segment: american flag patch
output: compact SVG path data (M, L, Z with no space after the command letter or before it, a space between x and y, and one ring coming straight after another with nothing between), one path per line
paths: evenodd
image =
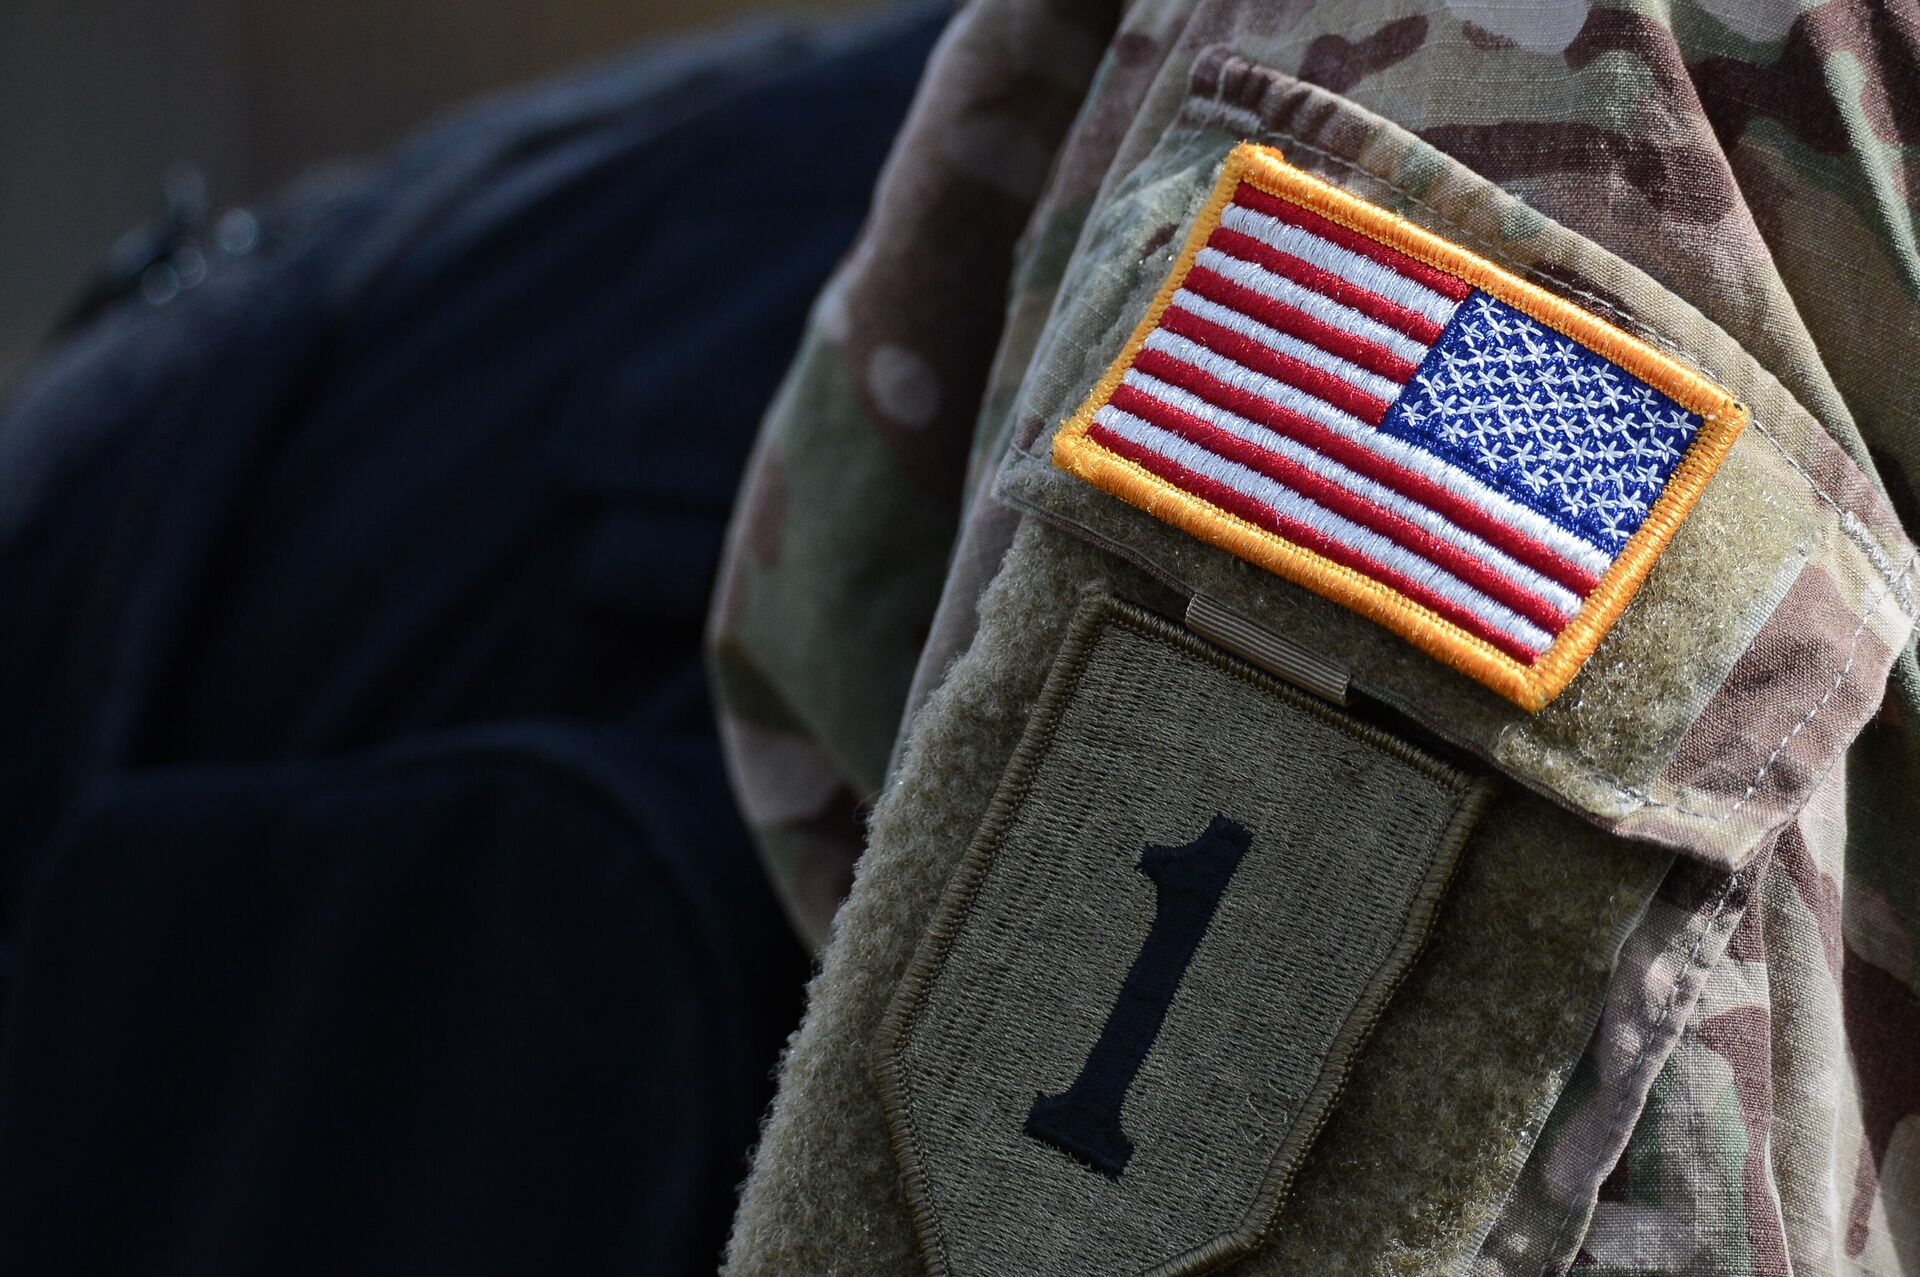
M1233 150L1167 281L1109 372L1055 438L1056 464L1157 517L1363 613L1528 710L1538 710L1568 684L1630 599L1747 420L1743 406L1698 373L1591 313L1390 212L1285 164L1276 150L1248 143Z

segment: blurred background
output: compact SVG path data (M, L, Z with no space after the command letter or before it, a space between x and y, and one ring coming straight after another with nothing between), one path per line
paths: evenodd
M872 6L870 0L223 0L9 0L0 6L0 380L13 371L121 234L159 211L166 180L193 166L216 207L250 201L320 164L371 157L414 127L481 94L617 55L637 44L701 32L741 21L782 16L829 18Z
M0 746L0 1274L568 1274L702 1277L715 1271L782 1042L797 1024L812 957L768 879L729 789L706 683L702 635L741 469L821 287L851 245L947 12L940 0L861 6L841 0L0 0ZM836 810L835 846L858 841L858 812Z

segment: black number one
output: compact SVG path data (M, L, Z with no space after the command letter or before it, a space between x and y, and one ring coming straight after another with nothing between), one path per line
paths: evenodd
M1126 978L1116 1004L1074 1083L1062 1095L1038 1095L1025 1123L1027 1133L1070 1154L1110 1178L1118 1179L1134 1150L1120 1123L1123 1102L1163 1023L1172 998L1252 837L1247 829L1222 815L1216 815L1199 838L1181 847L1146 846L1138 868L1155 884L1157 895L1155 920Z

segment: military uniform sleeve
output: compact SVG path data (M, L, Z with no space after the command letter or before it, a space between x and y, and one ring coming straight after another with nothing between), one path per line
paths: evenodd
M728 1271L754 1273L1903 1272L1920 1250L1920 1109L1907 1063L1920 1038L1920 859L1911 853L1919 749L1911 490L1920 439L1899 355L1918 329L1906 156L1920 132L1892 85L1915 58L1916 31L1882 11L1830 2L1798 17L1703 1L1667 19L1584 6L1166 3L1129 9L1056 156L1020 243L997 359L977 386L953 563L911 681L901 654L892 686L911 711L882 778L858 878L838 917L737 1217ZM908 132L895 170L937 139Z
M999 333L1010 260L1060 140L1083 96L1113 19L1105 3L1024 6L988 2L967 7L946 30L878 189L869 221L813 310L800 351L749 460L716 596L708 646L735 787L784 903L805 939L821 941L859 850L865 806L881 782L917 656L924 643L956 536L971 433ZM778 215L778 191L769 192L768 215Z

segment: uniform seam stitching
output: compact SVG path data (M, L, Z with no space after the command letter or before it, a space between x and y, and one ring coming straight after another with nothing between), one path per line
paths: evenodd
M1660 808L1721 825L1731 820L1748 804L1793 739L1814 722L1832 701L1856 661L1861 639L1879 603L1890 601L1909 622L1915 618L1903 600L1892 595L1907 582L1920 549L1916 546L1897 575L1886 571L1863 551L1862 556L1882 583L1881 596L1862 605L1860 622L1851 639L1848 656L1834 684L1776 744L1739 799L1722 813L1656 799L1648 792L1601 771L1585 760L1575 760L1589 774L1648 807ZM1564 289L1617 320L1632 325L1642 335L1718 381L1726 380L1707 360L1678 345L1635 314L1567 281L1552 270L1523 263L1406 187L1366 169L1354 161L1310 142L1292 130L1275 128L1274 132L1319 156L1410 199L1508 265ZM1827 493L1758 418L1749 413L1749 421L1791 467L1815 495L1842 516L1843 525L1850 520L1865 525L1860 516Z
M1674 810L1690 816L1722 822L1730 819L1752 800L1768 772L1772 769L1789 744L1819 716L1844 684L1856 661L1863 636L1876 607L1876 602L1869 601L1850 639L1847 658L1831 686L1774 748L1736 802L1722 816L1657 799L1640 789L1622 785L1623 792L1642 799L1646 805ZM1841 751L1836 751L1835 756L1808 791L1809 796L1816 791L1840 761ZM1920 556L1920 547L1908 558L1897 580L1904 583L1911 575L1915 558ZM1883 591L1883 599L1893 588L1889 582Z
M1622 1126L1632 1094L1632 1079L1640 1073L1677 1006L1685 978L1699 969L1699 958L1742 877L1733 873L1722 887L1713 910L1688 956L1682 970L1625 1079L1627 1086L1620 1097L1609 1120L1607 1142L1610 1147L1623 1136ZM1542 1277L1549 1277L1553 1261L1565 1244L1584 1199L1584 1191L1580 1199L1570 1204L1539 1271ZM1630 1140L1632 1134L1629 1130L1625 1135Z

